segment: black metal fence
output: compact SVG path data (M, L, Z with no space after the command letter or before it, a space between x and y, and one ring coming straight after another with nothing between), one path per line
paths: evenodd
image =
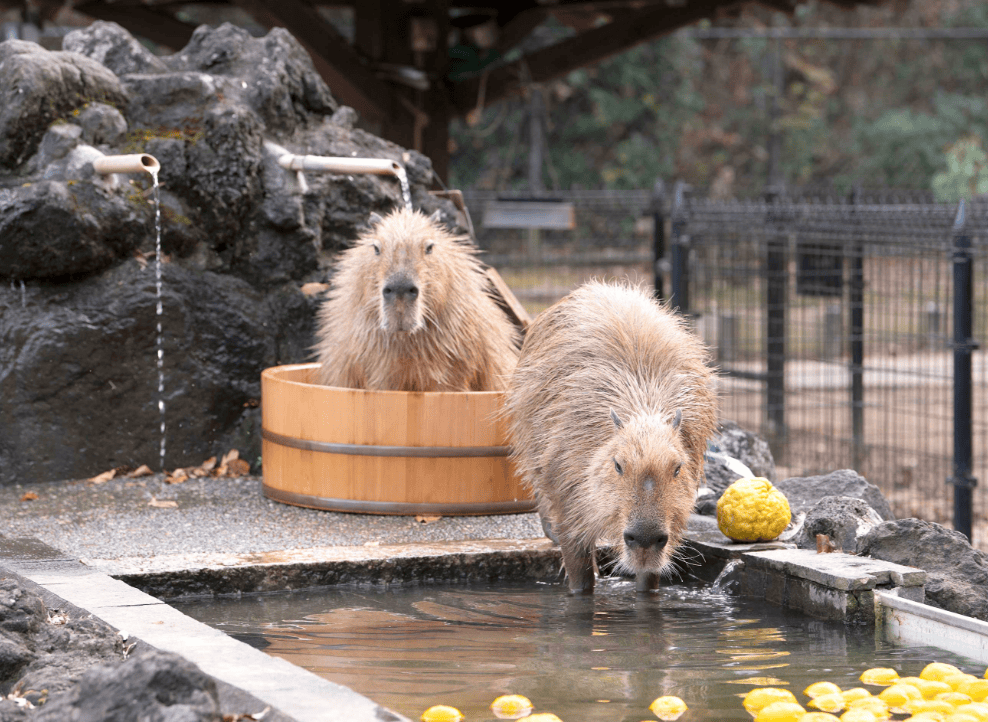
M756 201L717 200L684 192L681 186L662 196L649 191L553 194L555 202L572 202L575 216L570 230L493 229L484 226L484 210L494 195L465 194L488 262L499 270L531 313L541 310L587 278L626 277L652 284L688 317L711 348L719 370L721 414L767 437L772 445L781 478L853 468L882 489L898 517L913 516L969 530L978 546L988 549L988 506L973 484L988 477L988 363L972 339L984 338L988 321L985 286L988 268L988 203L969 204L960 217L957 204L938 204L918 194L793 195Z

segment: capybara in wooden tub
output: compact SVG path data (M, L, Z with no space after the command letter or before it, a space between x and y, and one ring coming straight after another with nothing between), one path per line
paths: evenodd
M705 447L716 426L716 399L705 347L678 316L655 301L647 291L627 285L589 282L540 314L529 328L506 395L509 435L518 472L534 491L543 522L558 540L571 592L592 592L595 579L594 551L598 540L612 543L618 551L618 569L636 575L639 590L651 590L668 567L683 536L702 479Z
M382 218L372 213L371 228L359 237L354 246L342 253L327 298L319 312L316 350L320 369L318 381L325 385L374 390L431 391L481 391L502 390L517 359L519 333L488 292L488 283L469 238L452 235L437 219L417 211L399 209Z

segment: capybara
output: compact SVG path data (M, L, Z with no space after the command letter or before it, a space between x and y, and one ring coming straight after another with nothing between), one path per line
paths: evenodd
M598 540L609 542L619 551L618 570L636 575L636 586L643 591L654 588L681 541L703 476L704 452L716 424L716 400L705 347L675 314L655 301L647 292L626 284L610 284L594 281L582 286L538 316L528 330L506 397L509 436L518 472L535 493L546 531L554 530L571 592L593 592L595 569L594 552Z
M320 384L374 390L432 391L482 391L503 389L518 357L519 333L487 292L487 279L468 239L452 235L439 222L438 214L428 218L421 212L399 209L382 218L372 213L370 229L358 238L355 245L342 253L327 296L318 314L317 351Z

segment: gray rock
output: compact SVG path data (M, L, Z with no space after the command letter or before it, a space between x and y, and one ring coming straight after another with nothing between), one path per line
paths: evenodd
M91 145L79 145L66 156L64 175L66 181L90 180L94 178L95 174L92 162L105 155ZM111 175L112 180L104 180L102 184L106 189L115 188L117 184L115 176Z
M107 145L113 146L124 143L128 128L126 120L120 111L113 107L102 103L89 103L77 116L76 121L83 129L82 137L83 141L91 145Z
M98 272L131 253L148 231L149 214L146 208L133 203L121 194L110 192L98 185L90 183L67 184L59 181L44 180L35 183L17 187L0 197L0 278L28 280L37 279L58 279Z
M68 123L58 123L51 126L42 138L38 153L38 166L43 167L56 160L63 158L80 143L83 130L80 126Z
M926 601L930 604L956 613L988 621L988 556L972 547L964 535L935 523L911 518L883 522L860 540L860 553L875 558L922 569L927 572L926 589Z
M35 153L39 141L53 121L68 117L70 112L91 102L104 102L122 107L126 100L122 87L115 75L99 63L75 53L46 51L35 43L17 40L8 40L0 44L0 168L15 168Z
M114 466L147 464L157 469L160 443L156 361L156 305L154 268L131 261L82 282L30 288L27 305L22 305L20 291L0 287L0 484L91 476ZM277 308L243 280L165 263L163 270L163 329L168 468L191 465L221 451L217 441L240 423L243 411L260 398L260 375L263 368L295 360L278 356L280 348L294 351L298 329L287 324L294 316ZM303 296L296 287L282 291L282 301ZM306 303L298 300L293 307L312 313Z
M97 21L85 28L71 31L63 39L62 50L78 53L88 57L103 65L119 76L135 73L159 73L168 70L163 62L132 37L123 27L113 22Z
M192 663L175 654L151 649L133 656L117 664L100 666L88 670L68 693L54 698L40 708L33 718L41 722L62 722L67 719L76 722L131 722L135 720L154 722L221 722L222 718L215 682Z
M817 545L816 539L817 533L827 535L836 546L838 551L853 553L857 551L860 539L884 521L880 515L863 500L841 496L828 496L823 498L807 510L802 529L795 539L798 547L806 549L816 549Z
M890 520L895 518L888 503L877 486L871 484L863 477L853 470L846 469L835 471L825 475L810 477L794 477L774 484L787 498L793 513L807 511L824 497L831 496L840 496L861 499L879 514L883 520Z

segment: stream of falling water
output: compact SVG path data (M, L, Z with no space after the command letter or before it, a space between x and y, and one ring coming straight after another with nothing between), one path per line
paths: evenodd
M155 225L156 241L155 250L156 314L157 322L156 347L158 378L158 406L160 417L160 454L159 463L161 472L165 471L166 437L164 389L163 346L163 332L162 323L163 313L162 290L162 260L159 185L157 172L151 172L153 183L153 192L155 211Z
M410 187L407 175L403 166L397 163L394 172L399 181L401 187L403 199L407 210L412 210L413 206L410 191Z

